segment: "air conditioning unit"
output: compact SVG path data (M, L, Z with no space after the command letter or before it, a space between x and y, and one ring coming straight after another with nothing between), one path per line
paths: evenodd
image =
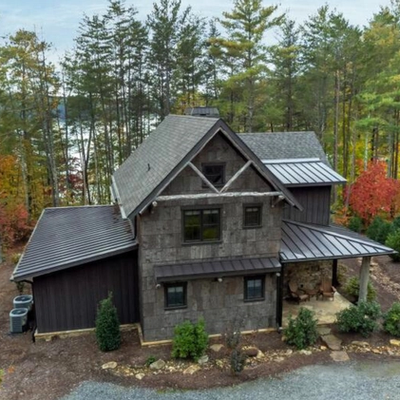
M13 303L14 308L27 308L29 312L30 308L31 310L33 300L33 296L31 295L19 295L14 298Z
M10 332L13 333L22 333L27 322L28 309L26 308L15 308L9 313L10 319Z

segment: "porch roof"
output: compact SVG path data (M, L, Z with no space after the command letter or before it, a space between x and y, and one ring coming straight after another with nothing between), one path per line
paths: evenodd
M187 280L206 278L256 274L270 272L280 272L281 265L277 258L271 258L234 259L218 260L211 260L209 261L170 265L161 265L155 267L155 275L157 282L163 282L174 281L182 279Z
M280 254L282 263L333 259L352 258L366 256L371 256L388 255L396 252L388 247L341 227L313 225L285 220L282 224L282 229L281 250Z

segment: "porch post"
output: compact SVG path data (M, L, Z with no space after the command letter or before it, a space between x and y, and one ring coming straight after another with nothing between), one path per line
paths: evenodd
M369 272L370 268L371 256L366 256L362 258L362 262L361 266L359 284L359 297L358 302L365 301L367 300L367 290L369 278Z
M338 260L336 259L334 259L332 265L332 285L333 287L337 287L339 284L337 275L338 269Z
M277 272L276 282L277 286L276 291L277 295L276 302L276 319L277 327L278 329L282 327L283 305L283 286L284 276L283 278L284 272L284 266L282 263L281 270L278 274Z

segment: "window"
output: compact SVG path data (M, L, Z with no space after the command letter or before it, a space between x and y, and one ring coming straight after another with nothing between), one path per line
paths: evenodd
M254 277L245 277L244 282L244 300L247 301L263 300L264 298L264 280L265 280L264 276L260 276Z
M177 283L175 284L169 284L165 286L165 308L181 308L186 307L187 303L186 302L186 283Z
M214 186L219 187L224 185L225 181L225 165L223 164L203 164L202 167L202 172L203 174ZM203 187L207 187L207 186L203 181Z
M256 227L260 227L262 223L262 206L260 205L245 205L244 208L244 216L243 227L247 228Z
M183 210L183 218L184 242L199 242L218 241L220 238L220 208L215 208L213 209L187 210Z

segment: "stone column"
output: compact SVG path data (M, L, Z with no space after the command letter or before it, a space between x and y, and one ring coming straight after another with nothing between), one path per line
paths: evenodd
M362 262L361 266L359 284L359 295L358 302L365 301L367 300L367 292L369 277L370 264L371 260L371 256L366 256L362 258Z

